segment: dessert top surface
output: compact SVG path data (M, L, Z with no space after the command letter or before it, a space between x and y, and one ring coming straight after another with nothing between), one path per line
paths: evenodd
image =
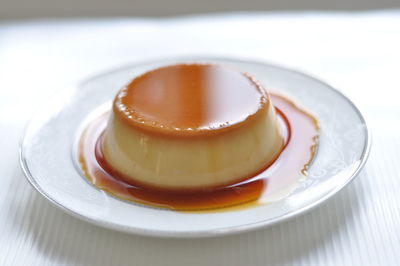
M254 118L259 111L265 108L270 100L263 88L248 75L227 67L211 64L179 64L156 69L143 74L137 77L122 89L117 95L114 102L114 113L128 123L135 127L150 130L159 133L185 135L194 135L221 132L242 125Z

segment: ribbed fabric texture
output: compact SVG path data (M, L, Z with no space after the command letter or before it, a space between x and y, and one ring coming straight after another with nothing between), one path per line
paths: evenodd
M41 21L0 24L0 265L245 265L399 265L400 237L400 145L399 106L400 11L371 13L239 14L160 20L115 19L101 20ZM372 151L366 166L357 179L327 202L312 211L289 221L264 229L237 235L203 239L158 239L125 234L97 227L65 214L39 195L24 178L18 164L18 144L24 125L37 107L59 88L74 84L96 73L125 64L149 59L185 54L236 56L275 62L311 73L339 88L359 105L364 113L373 135Z

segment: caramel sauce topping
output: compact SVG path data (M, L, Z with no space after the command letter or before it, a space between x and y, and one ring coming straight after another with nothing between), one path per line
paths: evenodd
M179 64L155 69L136 78L118 93L113 106L115 114L129 124L139 129L170 135L180 136L184 135L189 136L219 133L243 125L256 117L260 112L268 106L269 99L262 87L249 76L228 67L209 64Z

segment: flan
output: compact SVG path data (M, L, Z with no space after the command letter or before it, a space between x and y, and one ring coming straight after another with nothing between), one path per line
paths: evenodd
M118 174L126 182L151 188L174 190L198 190L218 188L246 180L263 170L278 157L285 143L281 133L275 110L265 89L249 75L222 65L206 64L179 64L154 69L135 78L117 93L103 138L102 147L103 156L110 168Z

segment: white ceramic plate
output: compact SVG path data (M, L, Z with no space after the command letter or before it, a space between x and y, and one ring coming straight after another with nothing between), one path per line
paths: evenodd
M369 151L370 139L366 124L361 114L351 101L342 94L328 85L302 73L263 63L219 58L197 58L196 57L144 63L129 66L100 75L80 84L76 88L63 90L36 114L27 127L20 149L21 165L29 182L47 199L63 210L77 217L95 224L116 230L145 235L171 237L200 237L218 235L250 230L274 224L304 212L326 200L340 190L354 178L365 163ZM112 197L88 183L74 163L75 159L74 144L82 127L88 119L88 115L101 106L111 101L118 90L136 75L158 66L181 62L213 62L233 66L251 74L267 88L275 88L293 98L318 118L321 127L318 152L309 170L309 177L300 184L298 188L287 197L279 201L250 208L220 212L198 213L179 212L148 207L127 202Z

